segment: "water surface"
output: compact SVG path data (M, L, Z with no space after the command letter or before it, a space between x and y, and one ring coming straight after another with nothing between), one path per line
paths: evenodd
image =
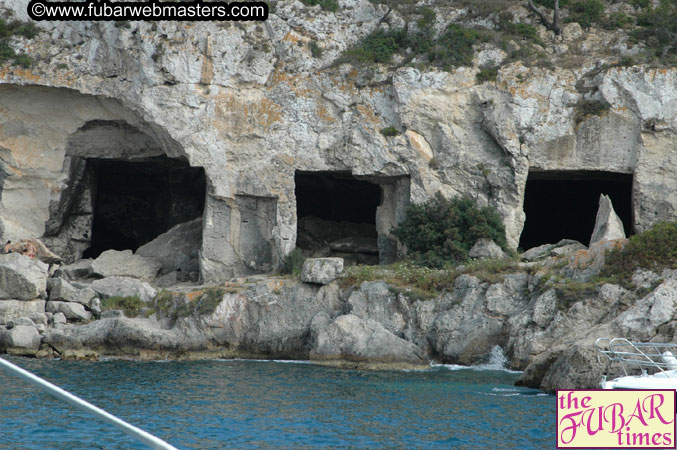
M554 423L555 399L538 391L512 386L518 375L504 370L469 369L456 366L438 366L425 371L399 371L373 372L333 369L298 363L251 361L146 362L119 360L84 362L15 358L2 356L133 424L183 449L327 449L340 448L363 449L389 448L414 449L547 449L554 448ZM115 429L24 383L0 370L0 449L146 449Z

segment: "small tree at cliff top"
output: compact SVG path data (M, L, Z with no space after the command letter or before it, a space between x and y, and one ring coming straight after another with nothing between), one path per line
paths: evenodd
M561 35L560 17L560 13L559 8L560 4L560 0L542 0L537 3L541 4L547 7L551 7L553 10L553 17L550 21L534 4L534 0L528 0L528 6L531 11L535 13L546 28L552 31L557 35Z
M467 260L469 251L478 239L483 238L491 239L505 250L507 250L504 226L497 212L489 207L479 208L471 198L455 198L448 201L439 193L423 204L413 204L408 207L406 219L393 232L407 247L409 256L416 264L439 268L450 263L460 263Z

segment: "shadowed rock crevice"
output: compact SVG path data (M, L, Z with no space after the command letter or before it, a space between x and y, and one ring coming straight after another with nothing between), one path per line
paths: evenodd
M632 206L632 174L590 171L552 171L544 172L530 171L527 181L524 202L526 220L520 241L520 248L529 249L539 245L558 242L563 239L571 239L588 244L595 224L600 194L609 195L616 212L622 221L627 236L633 232Z
M107 249L123 250L128 249L134 250L177 225L201 216L204 206L206 182L203 169L189 167L187 163L164 157L155 157L139 162L92 159L86 161L96 180L96 194L93 199L93 218L91 247L82 256L95 257Z

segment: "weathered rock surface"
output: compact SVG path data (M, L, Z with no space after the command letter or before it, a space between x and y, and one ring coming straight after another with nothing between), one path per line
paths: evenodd
M623 239L626 237L623 224L621 220L615 212L611 201L609 197L601 193L599 201L599 206L596 217L596 221L590 241L590 244L601 241Z
M77 303L54 301L48 301L46 304L46 311L55 314L61 313L68 319L86 321L91 319L91 313L85 310L84 305Z
M364 320L354 315L343 315L336 318L334 322L318 333L316 345L310 352L310 359L314 361L357 367L363 366L370 367L394 367L423 366L427 365L424 352L413 344L392 334L377 322L369 319Z
M6 323L8 321L21 317L28 317L34 320L35 318L44 316L45 310L45 300L33 300L29 301L11 300L0 300L0 324Z
M74 302L89 307L93 299L97 297L97 293L89 287L77 287L62 278L52 278L48 281L47 286L49 293L49 301L55 301Z
M81 259L74 263L66 265L61 266L55 273L56 276L62 277L68 280L71 280L87 278L93 275L93 271L92 266L93 259Z
M157 259L134 255L131 250L118 251L114 250L107 250L92 262L91 266L94 273L103 277L111 277L115 276L136 278L145 281L149 282L153 280L161 269L162 265Z
M91 285L91 289L104 298L116 296L125 297L138 297L143 301L147 303L151 301L157 295L157 291L148 283L134 278L116 276L109 277L94 281Z
M304 263L302 268L301 277L302 281L310 283L320 284L324 285L329 283L336 279L343 271L343 258L309 258Z
M497 259L505 257L505 254L501 248L495 243L489 239L479 239L473 246L470 251L469 254L470 257L476 259L495 258Z
M348 304L351 314L365 320L374 320L390 332L399 337L403 337L403 334L407 326L407 322L410 306L406 300L395 293L387 283L380 281L374 282L363 282L359 289L354 290L348 299Z
M0 254L0 299L9 299L30 300L44 295L46 287L48 272L48 266L41 262L17 253L11 253L9 254Z
M197 219L177 225L136 250L135 255L154 258L162 264L158 275L163 275L173 272L179 272L178 281L185 281L189 280L196 281L199 275L199 267L198 254L202 241L202 218Z
M40 346L41 338L37 329L34 325L17 325L10 329L6 329L0 328L0 352L5 352L12 355L25 356L34 356L37 352Z
M589 248L576 251L569 257L568 263L564 273L573 279L580 281L587 281L600 272L604 265L606 253L611 250L619 250L624 248L627 242L627 238L608 241L599 241L591 244Z
M483 64L497 64L507 56L493 44L480 45L471 65L450 70L376 67L366 72L346 64L336 64L341 53L378 27L400 27L406 20L394 10L383 23L387 6L356 0L332 13L293 2L273 10L264 27L251 21L232 28L205 21L188 28L179 23L133 22L129 27L89 26L73 22L39 22L40 35L33 39L16 38L12 43L36 62L29 71L9 64L0 74L2 106L7 124L0 133L3 167L0 230L3 239L45 236L75 258L90 245L93 219L91 191L82 166L86 158L131 159L164 156L204 168L209 190L204 208L200 268L204 281L215 282L276 266L296 246L298 213L295 197L294 171L327 171L349 173L379 185L384 192L376 218L380 254L393 253L390 230L401 218L407 203L424 201L439 191L448 197L471 193L482 205L495 206L506 226L508 244L516 249L524 221L523 199L528 171L598 171L633 175L634 228L641 231L657 221L677 218L677 180L671 176L677 151L673 143L677 125L677 69L615 66L617 55L600 57L593 49L619 46L619 54L640 50L601 28L581 34L576 24L567 24L560 43L521 8L520 22L538 27L550 59L575 48L581 61L573 67L530 67L517 61L502 65L495 83L478 83L476 75ZM434 5L439 19L433 29L440 33L449 21L467 22L468 10L454 5ZM609 110L576 123L580 101L598 101ZM27 20L24 0L5 0L2 14ZM318 42L324 51L313 58L310 43ZM389 126L402 132L394 137L379 133Z
M675 304L677 301L677 280L670 279L663 282L652 292L645 297L638 301L614 320L614 323L618 328L623 336L634 336L639 339L644 340L650 340L655 337L658 331L658 327L674 320Z
M577 241L568 239L564 239L555 244L544 244L530 249L524 252L520 256L522 260L529 261L535 261L543 259L549 256L559 256L575 252L575 251L587 249L584 245Z

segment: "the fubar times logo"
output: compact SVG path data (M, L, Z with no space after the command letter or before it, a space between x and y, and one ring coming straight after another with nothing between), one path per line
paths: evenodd
M668 389L658 390L557 390L556 423L557 449L572 448L602 448L606 449L633 448L676 449L675 435L677 431L675 417L676 391Z

